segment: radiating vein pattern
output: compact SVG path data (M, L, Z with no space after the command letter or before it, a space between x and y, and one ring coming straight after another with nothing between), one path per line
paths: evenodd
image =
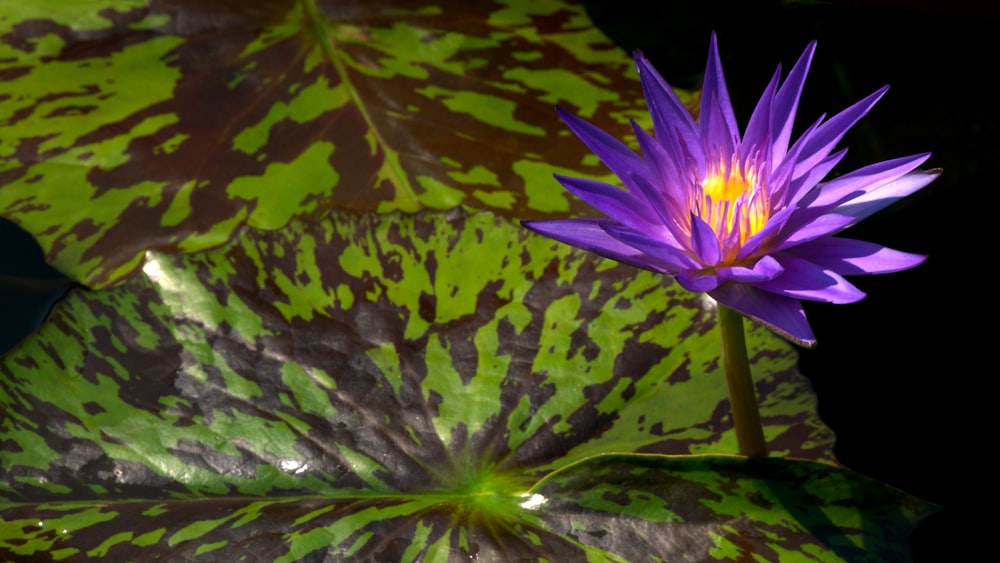
M280 232L245 228L227 246L196 254L149 253L141 274L112 290L74 290L43 327L0 361L0 425L4 437L0 466L0 554L28 555L42 552L122 560L153 553L180 560L208 553L227 560L250 548L276 561L388 558L395 561L460 560L471 558L634 561L639 553L676 553L666 539L720 559L736 559L747 549L779 553L805 546L824 561L831 554L860 554L855 526L872 510L887 510L894 527L881 529L887 545L908 531L928 507L830 464L833 436L818 419L808 384L796 371L794 350L765 330L752 328L748 340L768 439L775 454L825 462L772 461L781 469L755 470L732 458L662 457L648 454L724 454L734 449L711 304L656 275L595 257L530 233L494 213L455 210L444 213L333 214L319 222L293 221ZM851 508L797 506L792 517L774 513L807 477L844 495L870 490L874 504ZM785 484L769 492L772 476Z
M4 494L11 498L191 496L221 494L297 494L348 489L409 492L453 489L464 480L499 473L530 480L555 465L606 451L677 453L728 452L733 446L717 352L713 313L707 304L663 278L595 258L533 235L490 213L467 214L457 210L445 214L336 215L320 223L294 223L282 231L247 230L222 250L188 255L150 253L142 275L116 289L99 292L77 291L60 306L38 336L10 353L2 363L4 423L13 442L4 450ZM790 347L762 331L753 331L751 342L763 412L776 453L829 461L832 436L819 421Z

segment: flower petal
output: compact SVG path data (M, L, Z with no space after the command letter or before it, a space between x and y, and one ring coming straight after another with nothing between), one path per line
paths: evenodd
M628 184L627 178L634 174L642 175L648 173L648 167L642 158L613 136L583 119L576 116L557 106L556 110L564 122L570 129L609 169L613 173L625 182L627 187L634 188Z
M721 160L726 163L736 151L739 141L739 131L735 129L730 129L726 121L725 111L717 98L707 100L703 96L701 107L699 111L699 120L705 145L711 148L713 152L705 151L706 158L710 160Z
M703 267L685 252L683 248L677 247L672 241L650 237L643 233L618 225L608 223L601 226L610 236L669 266L668 270L673 272L690 269L698 269Z
M636 50L633 55L646 102L653 122L655 134L658 139L665 139L677 135L681 138L684 144L692 150L701 146L697 127L692 115L665 81L643 55L641 51Z
M742 147L752 150L759 150L763 147L770 147L772 143L772 106L780 78L780 66L779 66L758 102L750 118L743 136ZM769 168L772 162L769 158L768 162L760 163Z
M680 187L684 181L681 171L684 164L685 150L677 144L674 136L670 136L663 142L653 138L634 121L630 121L641 151L649 166L651 174L656 171L659 182L654 183L658 189L654 190L655 196L646 195L650 202L669 202L673 200L682 200L684 194ZM651 183L647 182L648 187L653 187Z
M790 340L806 347L815 347L816 340L806 318L801 302L796 299L784 297L758 289L745 284L730 282L721 285L708 294L720 303L748 317L764 324Z
M916 155L873 164L844 175L819 186L798 202L799 207L782 228L782 234L774 238L783 242L773 249L781 250L841 231L898 200L929 184L940 174L939 170L921 171L905 173L923 162L930 155Z
M763 254L762 249L766 244L769 249L775 240L779 240L776 234L783 231L788 221L797 210L793 208L785 208L780 210L769 218L766 224L756 233L743 243L737 255L735 262L741 262L750 259L751 257Z
M826 237L787 250L786 254L806 259L822 268L844 275L879 274L897 272L917 266L926 260L926 256L898 251L870 242L844 238Z
M781 235L776 236L774 240L782 241L773 250L783 250L828 235L832 235L853 225L880 210L929 184L940 175L940 169L912 172L896 179L874 187L864 185L860 180L854 183L855 190L843 198L844 203L834 205L818 206L814 201L810 201L805 208L797 210L783 226ZM811 193L803 202L815 197Z
M801 185L796 180L806 175L799 171L797 176L795 176L798 159L805 145L798 142L787 150L783 159L771 173L769 180L769 190L771 194L772 207L776 209L787 206L795 193L789 189ZM823 116L806 129L802 134L803 138L809 135L823 122ZM828 157L819 162L824 162L832 157Z
M796 204L800 200L807 194L814 190L819 182L823 180L827 175L843 158L847 152L846 148L827 156L815 165L812 169L796 178L795 180L789 183L786 194L780 194L784 197L787 193L786 199L780 200L772 199L775 205L787 206Z
M803 143L804 145L793 176L797 177L807 172L821 160L826 157L835 145L852 126L871 109L878 100L884 95L888 88L887 85L842 111L815 129L811 134L801 136L795 144Z
M719 241L714 230L702 219L692 214L691 217L691 235L692 249L703 265L708 266L713 266L719 263L722 257L722 253Z
M886 273L910 268L924 261L923 256L896 251L877 244L831 236L931 182L940 172L916 170L930 155L916 155L874 164L822 183L847 153L834 148L846 133L888 90L883 87L828 119L823 115L791 143L795 117L817 43L809 43L783 82L780 65L763 92L742 134L738 126L724 76L716 35L712 34L704 78L699 118L695 119L673 90L637 49L633 56L653 122L655 137L631 121L641 152L637 153L588 122L558 110L568 125L624 183L626 190L598 181L556 176L565 187L609 218L523 222L530 229L558 240L640 268L675 276L680 285L692 291L708 293L723 304L768 325L791 340L810 347L816 342L802 309L801 299L845 303L861 300L865 294L842 277L849 274ZM701 185L720 166L728 172L740 171L755 191L731 181ZM762 204L747 223L740 215L715 231L702 216L721 222L726 213L747 211L747 201Z
M587 251L643 269L666 273L672 273L651 257L611 236L602 228L603 224L611 222L605 219L560 219L558 220L528 220L520 222L523 226L539 234Z
M736 266L721 268L717 270L720 275L729 280L737 282L761 282L771 280L775 278L785 270L778 261L772 257L764 255L751 267Z
M850 224L852 225L928 185L940 175L941 169L918 170L883 185L845 203L832 208L829 212L848 215L855 218Z
M802 200L803 206L815 208L842 204L855 199L867 193L878 190L914 170L930 157L930 152L880 162L865 166L824 183Z
M661 223L653 208L644 201L623 189L601 182L584 178L568 177L556 174L554 176L564 187L589 205L617 222L641 229L649 229Z
M772 104L771 112L772 116L771 126L774 136L772 145L772 166L776 166L783 160L789 145L798 104L805 81L817 43L813 40L806 48L789 73L785 81L779 89Z
M669 241L677 246L677 241L687 239L687 226L679 223L680 218L686 216L690 212L681 209L679 202L668 193L662 193L648 181L644 178L638 176L631 179L637 188L651 204L659 218L661 223L667 231L658 235L662 238L669 234Z
M784 269L783 273L775 279L752 284L757 288L788 297L841 304L856 302L864 298L865 294L837 273L822 267L808 260L786 255L778 255L774 257L780 262Z
M841 231L856 221L849 215L830 213L812 215L804 224L793 216L785 225L782 234L776 235L775 240L781 242L772 251L779 251Z
M694 293L702 293L709 292L717 288L721 281L717 275L708 275L700 274L694 271L688 270L676 274L675 278L682 287Z
M702 138L707 141L707 146L724 146L729 148L729 154L732 154L732 143L739 142L740 135L739 129L727 88L717 44L716 34L712 32L711 36L708 56L701 95L701 106L699 114L699 122Z

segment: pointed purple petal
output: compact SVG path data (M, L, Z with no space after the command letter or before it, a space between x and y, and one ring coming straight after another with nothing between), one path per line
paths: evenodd
M794 194L788 190L793 185L799 186L794 180L804 175L801 170L796 177L797 163L805 144L798 142L786 152L785 156L773 171L770 177L773 208L780 208L786 206ZM809 135L824 121L822 116L802 133L803 139Z
M602 226L609 235L626 244L659 261L668 266L671 273L687 269L696 269L702 266L691 257L673 241L649 237L642 233L615 224L606 224Z
M820 207L841 204L873 191L878 190L917 168L930 157L930 153L924 153L889 160L871 164L843 175L824 183L802 200L803 204L809 207Z
M703 293L711 291L717 288L721 281L718 276L712 275L704 275L696 273L693 271L682 271L674 277L682 287L694 293Z
M814 347L816 341L799 300L780 296L740 283L730 282L719 286L708 294L720 303L748 317L764 324L790 340L806 347Z
M639 198L623 189L601 182L584 178L567 177L556 174L554 176L565 188L591 206L617 222L640 229L647 229L662 225L658 217L645 200Z
M722 277L735 282L761 282L774 279L785 270L778 261L770 256L763 256L751 267L734 266L732 267L718 268L718 272Z
M772 145L772 106L780 76L780 65L758 102L747 125L741 146L753 148L758 150L763 147ZM761 164L771 167L771 160Z
M699 122L706 149L705 158L709 161L721 159L727 163L735 151L739 138L739 131L729 126L725 112L718 99L707 101L703 97L699 118Z
M739 139L739 130L728 92L724 76L715 33L711 35L709 50L701 96L701 109L699 115L702 137L715 143L724 139L727 144Z
M737 262L743 261L758 254L764 244L769 244L777 238L775 234L784 230L789 219L797 210L793 208L785 208L772 215L766 224L756 233L743 243L736 258Z
M753 284L757 288L788 297L841 304L856 302L864 298L866 294L834 271L826 269L807 260L786 255L775 256L784 268L784 272L775 279Z
M698 131L693 117L674 92L638 49L634 53L634 59L647 105L652 119L656 136L661 139L677 135L681 138L683 143L689 147L700 147Z
M940 175L940 170L918 170L868 193L845 204L833 208L831 212L841 213L853 216L852 225L905 197L928 185Z
M686 218L689 213L686 209L682 210L678 201L674 200L671 194L660 191L644 178L635 176L632 181L637 187L638 191L642 193L659 218L661 226L665 228L666 232L657 232L658 237L667 239L677 247L677 241L687 239L686 226L679 223L681 216Z
M796 221L794 217L787 222L782 233L774 238L781 241L773 250L777 251L785 249L841 231L855 222L853 217L848 215L829 213L815 214L804 222Z
M825 237L788 250L784 253L805 259L825 269L831 270L842 275L881 274L901 271L917 266L926 260L926 256L898 251L874 243L852 239Z
M657 271L663 273L671 273L649 256L609 235L602 227L609 220L603 219L563 219L559 220L521 221L521 225L539 234L584 250L643 269Z
M683 192L678 189L682 182L682 171L685 155L684 150L677 145L675 136L670 136L663 142L652 137L636 123L630 120L636 138L643 156L647 162L651 172L657 172L659 181L655 183L659 196L654 200L659 201L664 200L663 196L676 199L683 197Z
M793 177L797 177L807 172L821 160L827 156L836 144L851 127L872 108L888 89L887 85L849 107L831 118L813 131L810 135L801 137L795 144L804 143Z
M832 189L826 184L821 185L811 192L799 202L801 206L783 227L782 234L774 238L784 240L774 250L782 250L827 235L832 235L855 224L874 213L929 184L940 174L940 170L916 171L888 181L900 172L922 162L923 155L874 164L843 176L828 183L834 185Z
M649 172L645 162L622 142L606 132L583 119L576 116L557 106L556 111L569 128L613 173L624 181L631 175L636 174L644 175ZM633 188L626 183L629 188Z
M790 183L788 189L788 196L781 205L793 205L816 187L842 159L848 153L846 148L828 156L816 164L813 168Z
M721 260L722 256L721 248L715 232L706 222L697 216L691 215L691 235L692 249L700 262L706 266L714 266Z
M772 145L773 166L777 166L784 158L789 145L798 105L804 84L817 43L813 40L806 48L787 76L785 81L779 89L772 105L772 120L771 124L772 132L775 134Z

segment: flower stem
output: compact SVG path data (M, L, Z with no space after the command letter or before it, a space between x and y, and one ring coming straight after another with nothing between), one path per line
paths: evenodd
M748 457L766 457L767 451L746 349L742 314L720 304L718 308L723 350L723 361L734 426L736 431L739 453Z

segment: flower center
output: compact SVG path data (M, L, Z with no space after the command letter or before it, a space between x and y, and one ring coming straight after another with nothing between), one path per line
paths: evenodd
M723 261L732 261L744 243L764 226L770 217L770 208L766 188L760 180L754 166L750 163L741 166L737 155L733 155L732 161L728 163L722 160L715 166L711 166L700 186L701 195L695 197L692 205L694 213L712 227L723 250Z
M747 181L742 175L733 176L730 169L723 172L716 170L707 176L702 185L703 195L715 201L732 201L737 199L751 188Z

